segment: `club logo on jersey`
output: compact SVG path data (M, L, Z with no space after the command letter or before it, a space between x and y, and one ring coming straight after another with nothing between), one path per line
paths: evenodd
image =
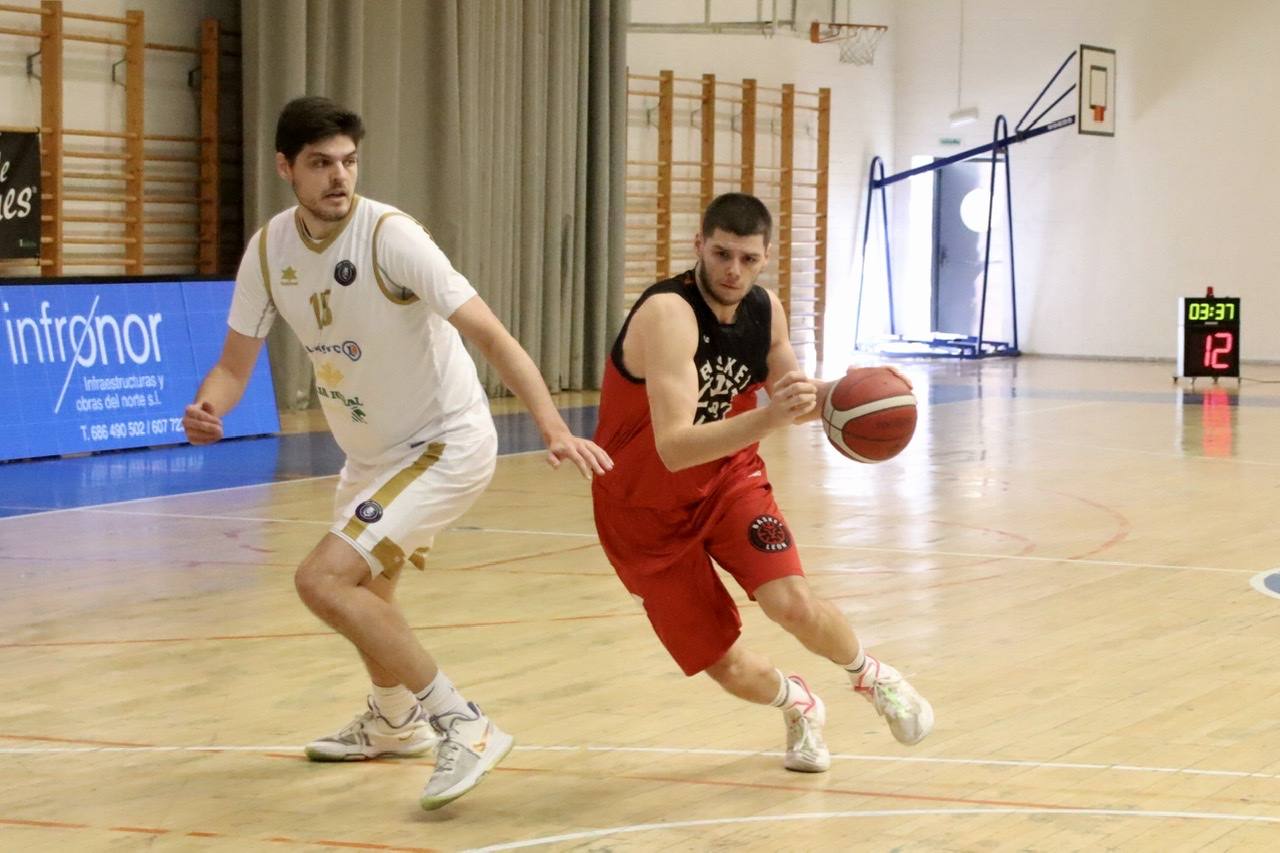
M774 553L784 551L790 548L792 544L792 538L789 530L781 520L768 514L759 516L750 523L748 531L748 539L756 549L768 553Z
M382 505L371 499L363 502L356 507L355 514L358 519L367 524L371 524L375 523L381 519L383 515L383 510Z
M336 282L340 285L345 287L351 284L356 279L357 271L355 266L350 260L342 260L335 266L333 275Z
M298 276L296 270L290 266L283 269L281 273L280 280L281 285L297 285L299 282Z
M344 378L344 374L328 361L324 361L315 371L316 379L319 384L331 388L340 384Z
M349 339L341 344L341 352L354 362L359 361L362 355L362 351L358 343Z
M752 372L749 365L732 356L718 355L713 359L703 361L697 365L700 380L699 399L695 420L697 424L722 420L729 413L734 397L746 389L751 384Z

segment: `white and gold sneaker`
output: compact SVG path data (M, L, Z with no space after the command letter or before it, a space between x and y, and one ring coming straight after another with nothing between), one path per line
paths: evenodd
M512 736L502 731L473 703L468 702L466 712L455 712L431 718L431 724L440 735L436 766L420 797L420 806L426 810L438 809L473 789L488 772L511 751L514 743Z
M373 701L368 698L368 709L335 734L312 741L305 746L305 753L310 760L322 762L357 761L383 757L418 757L429 751L436 743L438 739L421 707L416 707L408 719L401 725L395 726L379 712Z

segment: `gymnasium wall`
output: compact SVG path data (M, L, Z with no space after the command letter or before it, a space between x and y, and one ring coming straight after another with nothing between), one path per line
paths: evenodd
M980 122L961 129L949 128L948 113L956 107L959 0L899 0L892 31L894 125L891 167L906 168L913 154L947 155L960 149L939 144L939 137L960 136L966 147L988 141L994 116L1003 111L1013 124L1060 63L1080 42L1117 49L1117 135L1110 139L1058 131L1012 148L1021 343L1028 352L1083 356L1173 358L1177 296L1203 294L1205 285L1242 298L1244 360L1280 360L1280 337L1270 333L1280 312L1277 174L1273 153L1278 128L1274 107L1280 87L1280 54L1273 45L1280 28L1280 3L1264 0L1171 3L1160 0L965 0L964 106L978 105ZM900 242L895 270L904 269L907 246ZM900 234L906 205L896 205Z
M124 88L111 81L111 64L123 57L123 47L69 41L64 48L64 115L68 127L115 131L124 131ZM239 0L65 0L64 10L122 18L132 8L145 13L146 40L158 43L198 46L201 20L210 16L219 18L227 28L239 31ZM198 124L198 97L187 86L187 71L197 63L192 55L147 51L146 132L151 133L190 133ZM35 39L0 34L0 125L29 126L39 125L41 97L39 81L26 77L26 55L39 49ZM66 21L67 31L120 37L121 28L81 21ZM38 17L0 12L5 26L23 29L39 29ZM5 0L7 5L40 8L38 0Z
M889 36L881 45L874 65L865 68L840 63L837 45L811 45L806 35L784 34L769 38L760 35L663 33L630 33L627 42L627 62L631 73L650 74L669 68L678 76L695 77L707 72L732 82L754 77L763 86L794 82L800 90L813 91L825 86L832 88L832 123L830 153L829 283L826 364L839 366L848 363L852 332L852 300L856 286L854 229L860 228L867 165L873 153L890 151L893 138L893 34L894 0L855 3L860 20L891 25ZM632 22L697 23L703 20L703 3L684 0L632 0ZM755 20L756 0L714 0L712 10L716 20ZM830 2L800 2L796 18L806 23L814 17L829 18ZM790 14L790 1L778 3L780 14ZM673 235L673 240L693 240L693 232ZM767 15L772 4L763 4Z

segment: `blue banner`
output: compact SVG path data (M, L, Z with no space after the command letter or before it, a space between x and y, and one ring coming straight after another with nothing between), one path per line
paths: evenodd
M0 460L17 459L185 442L180 419L204 375L216 363L226 332L226 318L235 282L223 280L120 282L73 284L18 284L0 287L0 384L6 404L0 408ZM224 421L226 437L279 432L279 421L265 348L241 402Z

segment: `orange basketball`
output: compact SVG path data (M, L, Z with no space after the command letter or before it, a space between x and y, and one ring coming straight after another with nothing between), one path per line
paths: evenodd
M850 459L866 463L881 462L892 458L902 451L911 440L917 421L916 400L908 384L886 367L854 369L833 386L823 406L822 418L826 435L835 448Z

